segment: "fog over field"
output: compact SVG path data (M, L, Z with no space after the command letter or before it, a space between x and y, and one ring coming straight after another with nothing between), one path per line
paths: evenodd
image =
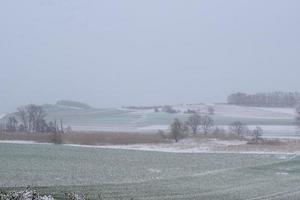
M36 0L16 1L0 1L0 200L174 200L178 199L203 200L249 200L278 199L283 200L300 199L300 36L300 0L243 0L150 0L146 1L136 0Z
M228 94L238 91L242 91L251 93L273 91L300 91L298 81L299 67L300 29L298 25L300 20L299 10L300 2L296 0L284 2L278 0L254 1L191 1L185 2L177 0L157 1L140 1L136 0L122 1L74 0L39 1L1 1L0 6L0 56L0 113L12 112L17 106L32 103L42 104L54 102L60 99L76 100L88 103L96 107L113 107L125 105L155 105L205 102L203 103L225 102Z

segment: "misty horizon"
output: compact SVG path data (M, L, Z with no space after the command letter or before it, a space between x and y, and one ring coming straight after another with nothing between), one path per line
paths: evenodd
M0 200L95 200L118 199L122 200L203 199L215 200L250 199L300 199L300 86L299 82L300 66L300 0L262 0L212 0L152 0L148 1L134 0L116 0L112 1L92 0L44 0L12 1L0 1Z
M113 107L135 105L156 105L190 103L205 103L226 102L227 95L236 92L252 93L278 91L300 91L298 82L300 41L299 37L300 29L298 25L300 20L299 1L290 1L286 3L279 1L225 1L192 1L188 2L176 1L157 1L143 2L134 0L125 2L79 1L32 1L20 2L6 1L0 3L0 22L2 30L0 34L0 67L0 104L0 113L13 111L18 106L32 103L39 104L48 103L52 104L61 99L80 101L95 107Z
M20 105L17 105L17 106L13 108L15 110L20 107L32 104L45 105L55 105L60 103L61 102L67 102L66 104L74 102L75 103L81 103L91 107L92 108L109 108L128 107L141 107L145 106L146 107L161 106L172 105L170 106L179 105L198 105L202 104L206 105L215 104L229 104L238 105L235 103L228 102L228 97L233 94L237 94L256 95L260 95L276 93L294 93L299 94L299 92L283 91L282 91L262 92L249 94L240 91L230 94L228 94L224 101L214 102L200 102L202 101L194 102L185 102L177 103L169 104L171 103L149 104L136 104L120 105L101 107L93 105L87 102L84 102L72 99L59 99L54 102L39 102L41 103L31 102ZM252 105L240 104L243 106L250 106ZM8 110L5 112L13 112L13 110ZM291 106L286 106L289 107L293 107L293 105ZM254 105L253 105L251 106L256 106ZM268 107L267 104L266 107ZM275 106L273 107L278 107L276 106ZM0 113L1 114L3 114L4 113Z

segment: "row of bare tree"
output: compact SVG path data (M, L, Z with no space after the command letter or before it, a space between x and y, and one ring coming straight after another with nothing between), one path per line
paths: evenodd
M300 101L300 93L296 92L280 92L264 93L248 94L239 92L229 95L227 99L228 104L240 105L247 106L258 106L263 107L261 106L272 107L295 107Z
M201 131L205 135L209 133L210 129L214 126L214 120L208 115L202 115L195 113L194 114L190 116L186 122L183 122L176 118L170 126L171 134L176 142L184 135L191 132L191 133L195 134Z
M55 120L47 122L46 119L47 114L44 110L42 106L34 105L35 104L30 104L30 105L19 107L16 113L9 116L4 120L3 121L0 126L0 130L3 130L7 132L17 132L40 133L63 133L64 129L62 119L60 119L58 123L57 120Z
M239 137L240 138L245 138L251 136L252 136L252 141L255 143L262 139L263 131L263 130L261 127L257 126L254 130L250 130L247 125L239 121L235 121L229 125L229 133L233 134Z
M194 135L200 133L206 135L212 132L218 134L223 134L227 131L221 128L217 127L216 126L213 130L214 124L214 120L208 115L203 115L203 116L196 113L192 115L191 115L186 122L182 122L182 121L178 119L174 119L173 123L170 126L170 132L173 139L177 142L186 135L190 133ZM263 131L264 130L260 127L256 127L253 131L249 130L248 126L240 121L236 121L229 125L229 133L237 136L242 139L243 138L250 137L251 135L252 140L256 143L260 140L262 139ZM299 111L300 113L300 108ZM299 119L300 121L300 116Z

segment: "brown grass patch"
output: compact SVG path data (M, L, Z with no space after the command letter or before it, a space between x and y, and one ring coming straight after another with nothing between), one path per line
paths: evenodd
M169 141L158 134L133 133L113 132L73 132L71 133L65 133L61 135L63 143L68 144L96 145L110 145L133 144L140 144L147 143L151 144L160 143L165 143ZM0 140L13 140L32 141L42 143L52 143L54 135L53 133L0 133Z
M93 133L89 132L85 133L80 132L76 133L72 133L64 134L62 138L65 143L77 144L96 145L100 145L98 144L104 145L108 144L109 145L133 144L137 144L148 143L152 144L157 143L163 143L167 141L164 138L157 134L132 133L127 133L105 132L101 132Z
M278 139L261 139L263 140L259 140L259 144L266 145L273 145L275 146L284 145L286 142L283 141Z

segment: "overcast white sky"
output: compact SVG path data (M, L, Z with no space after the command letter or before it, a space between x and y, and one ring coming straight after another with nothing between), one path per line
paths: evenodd
M224 102L229 93L239 91L250 92L275 91L300 91L300 25L300 1L296 0L283 1L279 0L193 0L147 0L113 0L109 1L93 0L28 0L24 1L2 0L0 6L0 113L11 111L19 105L31 103L52 103L60 99L69 99L82 101L98 107L129 105L141 105L210 102Z

